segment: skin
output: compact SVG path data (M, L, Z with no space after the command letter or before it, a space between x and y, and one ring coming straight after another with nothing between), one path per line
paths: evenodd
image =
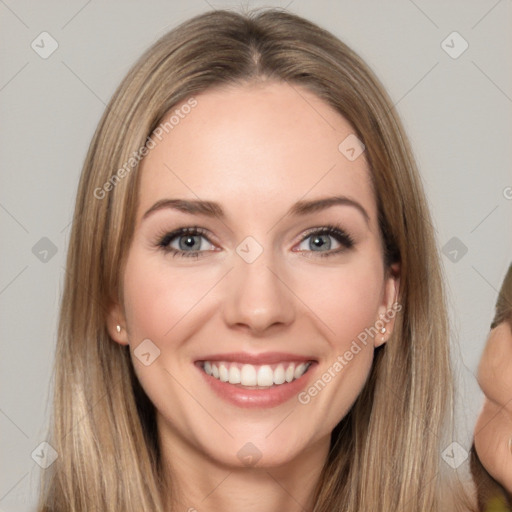
M331 431L353 405L370 372L375 347L386 342L393 329L393 320L388 322L386 335L373 337L333 380L305 406L295 398L273 408L241 409L216 396L192 364L206 354L244 351L255 354L272 351L307 355L319 362L311 382L315 382L350 346L354 339L390 309L398 294L398 279L384 268L382 246L377 219L377 207L364 154L351 163L337 147L353 130L346 120L316 96L301 87L272 82L211 90L196 96L198 106L156 145L142 163L136 226L125 269L123 303L112 305L108 328L114 341L136 348L147 337L160 349L160 356L148 367L132 356L139 381L157 409L157 422L163 458L180 494L174 499L182 510L300 511L313 508L313 492L328 453ZM207 239L202 239L200 258L174 257L157 246L162 235L180 227L197 225L208 231ZM169 197L217 201L226 213L224 219L163 208L143 217L156 202ZM303 216L285 215L294 202L342 194L358 202L367 213L368 219L353 205L338 205ZM354 239L354 246L330 257L319 256L344 246L328 235L331 245L315 251L309 230L336 223ZM249 235L263 247L262 255L249 264L237 254L236 247ZM261 457L256 466L248 467L236 454L248 441L257 447ZM170 244L179 249L179 237Z
M478 368L478 382L485 395L485 400L476 424L474 434L475 448L482 463L490 474L512 495L512 372L510 372L510 365L512 361L512 333L508 322L503 322L491 330Z

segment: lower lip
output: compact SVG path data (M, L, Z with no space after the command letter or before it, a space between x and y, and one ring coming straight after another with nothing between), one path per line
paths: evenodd
M207 374L200 365L196 363L196 366L206 382L218 396L235 405L242 408L270 408L275 407L284 403L300 393L306 386L311 378L316 362L312 362L305 374L291 382L264 389L244 389L220 380Z

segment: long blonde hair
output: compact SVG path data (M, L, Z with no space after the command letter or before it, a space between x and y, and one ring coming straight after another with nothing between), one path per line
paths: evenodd
M219 10L196 16L165 35L141 56L113 95L93 137L81 174L69 247L56 353L52 426L49 441L60 456L44 474L39 510L56 512L163 511L166 498L154 418L154 408L135 377L128 348L110 340L105 317L112 300L122 304L122 275L134 228L139 175L137 162L127 169L125 164L146 142L165 115L179 103L210 88L272 79L308 88L347 119L365 145L377 201L381 233L385 244L385 263L401 262L400 303L403 307L390 340L376 351L373 367L365 387L352 408L333 431L330 452L317 487L314 512L341 511L441 511L440 441L453 407L447 321L440 265L426 200L409 144L390 98L366 64L340 40L318 26L286 11L271 9L239 13ZM112 176L124 166L123 178L113 182Z

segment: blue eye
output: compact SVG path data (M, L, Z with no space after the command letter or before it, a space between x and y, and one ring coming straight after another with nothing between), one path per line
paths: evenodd
M301 246L309 240L306 248L299 249L299 251L307 251L317 253L321 257L326 257L338 254L354 246L354 241L348 234L334 226L325 226L320 228L316 228L301 240ZM331 239L334 239L338 247L332 247L333 245Z
M158 246L167 253L171 254L175 257L191 257L198 258L205 253L214 250L213 245L209 240L207 236L207 231L198 227L184 227L165 234L159 239ZM308 233L300 242L301 247L308 239L309 241L306 248L300 248L295 252L309 252L322 257L333 256L353 247L354 243L353 239L346 233L342 230L334 226L329 225L319 228L315 228Z
M199 257L200 253L205 252L208 250L201 239L209 241L206 235L206 231L197 227L189 227L187 228L181 228L165 235L159 242L158 245L160 247L165 251L173 254L173 256L184 257ZM177 247L174 245L177 241Z

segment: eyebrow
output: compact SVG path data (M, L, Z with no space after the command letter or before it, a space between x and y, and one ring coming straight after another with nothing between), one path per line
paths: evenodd
M203 215L209 217L217 217L223 219L226 217L224 212L219 203L211 201L201 200L179 199L163 199L158 201L146 211L142 218L144 220L155 212L164 209L172 209L194 215ZM297 216L303 216L320 211L324 210L331 207L341 205L354 207L362 214L367 224L369 224L370 217L364 207L356 201L345 196L331 196L308 201L302 200L295 203L288 211L286 215Z

